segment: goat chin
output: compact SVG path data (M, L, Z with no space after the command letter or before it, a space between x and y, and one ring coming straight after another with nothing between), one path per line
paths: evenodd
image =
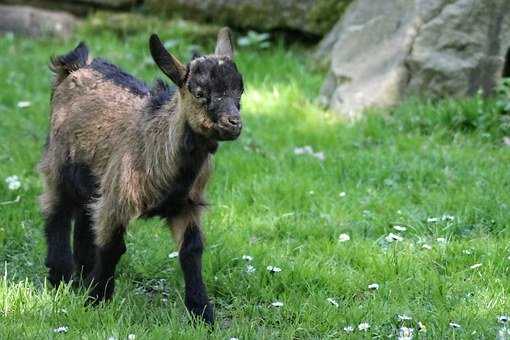
M223 129L219 127L215 127L215 129L214 138L219 141L233 141L237 139L240 135L241 133L241 129Z

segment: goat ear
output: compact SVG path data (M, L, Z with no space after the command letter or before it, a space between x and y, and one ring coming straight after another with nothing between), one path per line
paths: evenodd
M186 75L186 68L179 60L166 50L164 46L159 38L155 33L150 36L149 45L151 54L155 62L164 74L168 76L177 86L181 87L184 83Z
M234 51L232 43L232 36L231 31L228 27L224 27L219 31L215 51L215 55L230 57L228 58L233 59L234 55Z

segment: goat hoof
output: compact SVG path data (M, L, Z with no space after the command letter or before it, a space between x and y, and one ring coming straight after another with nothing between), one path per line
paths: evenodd
M89 283L90 288L86 304L94 306L98 305L100 302L105 301L111 300L114 290L114 284L113 280L109 280L107 284L105 284L102 282L97 282L90 279L86 281Z
M187 308L191 314L197 318L198 320L202 320L203 322L209 326L213 326L214 322L214 308L212 304L208 302L209 303L203 304L195 304L191 303L187 305Z
M105 293L104 292L103 288L99 289L94 288L89 291L87 299L85 305L90 306L97 306L102 302L110 299L112 297L107 297Z
M72 264L68 265L65 265L57 267L51 267L49 268L48 277L48 281L53 285L51 286L57 287L61 282L65 283L69 283L71 280L73 276L73 269Z
M99 305L103 300L98 296L94 296L89 293L89 294L85 301L85 306L95 307Z
M75 275L77 279L80 283L86 287L85 285L89 283L90 283L88 278L91 276L92 269L87 267L83 266L80 265L75 271Z

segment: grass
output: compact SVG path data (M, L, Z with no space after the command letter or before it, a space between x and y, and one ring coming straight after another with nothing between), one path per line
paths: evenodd
M419 338L493 338L503 329L496 317L509 313L510 222L510 148L502 146L501 139L507 133L493 102L477 98L461 102L449 101L434 103L413 100L381 114L371 114L357 123L342 122L313 104L324 75L314 70L303 48L276 42L268 51L238 50L237 63L245 78L246 94L242 101L246 129L238 142L224 144L216 156L216 170L208 195L212 205L204 220L207 246L204 258L204 277L217 310L217 327L212 331L190 324L182 302L183 282L177 261L167 257L176 248L162 221L136 222L131 225L127 237L128 249L118 268L117 291L112 302L96 309L84 307L85 293L63 286L52 290L45 281L42 221L36 202L42 186L36 168L47 130L50 74L46 66L51 54L67 52L80 40L86 40L95 55L105 56L146 81L160 75L148 57L147 32L157 30L180 57L186 59L191 48L212 48L209 31L180 22L169 25L150 20L137 32L106 30L100 16L90 20L70 41L32 40L10 36L0 37L0 79L4 79L0 97L0 260L3 268L0 280L0 339L46 338L123 339L134 333L138 339L197 338L238 339L311 338L347 338L344 326L370 323L368 332L354 331L352 338L397 336L400 326L412 327ZM294 155L293 148L307 145L326 154L323 162L309 155ZM3 179L12 175L20 176L22 188L10 191ZM391 232L404 236L402 242L387 242L385 238ZM265 270L269 264L282 268L281 273L271 274ZM53 328L68 326L67 334L55 334ZM351 235L348 242L337 241L341 232ZM17 108L18 101L31 101L29 108ZM417 333L418 321L426 325L426 333ZM412 316L412 321L399 322L397 315ZM253 274L245 273L248 263L257 269ZM379 283L379 290L368 290L370 283ZM275 301L284 302L281 308L269 307ZM396 231L394 225L406 226L406 232ZM250 263L241 258L244 254L254 256ZM462 327L454 330L448 323L456 322ZM429 217L440 217L439 222L427 222ZM326 299L336 299L338 308ZM446 215L454 216L452 220L440 218Z

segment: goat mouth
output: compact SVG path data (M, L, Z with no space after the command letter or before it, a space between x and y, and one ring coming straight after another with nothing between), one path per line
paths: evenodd
M222 141L230 141L235 140L240 136L242 128L242 126L240 126L233 128L225 128L218 124L215 127L216 135L216 139Z

